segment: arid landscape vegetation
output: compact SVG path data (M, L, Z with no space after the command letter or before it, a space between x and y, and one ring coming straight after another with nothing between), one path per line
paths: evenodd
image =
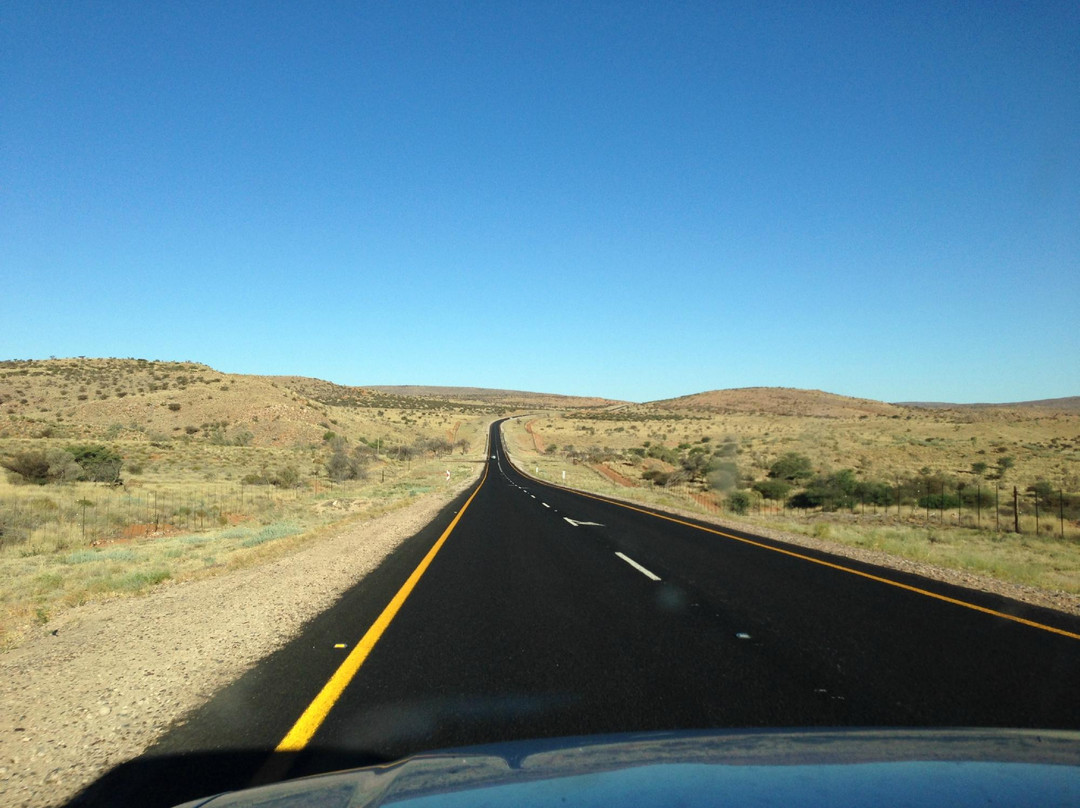
M718 391L644 404L474 388L356 388L300 377L229 375L196 363L81 358L0 362L0 560L3 643L15 643L27 627L47 623L59 610L91 600L143 592L161 582L201 577L275 558L342 524L387 512L446 485L447 470L456 482L477 474L484 457L486 425L495 418L514 414L503 430L519 466L545 479L589 491L839 542L1054 590L1080 593L1080 403L1077 398L1010 406L898 405L801 390L758 388Z

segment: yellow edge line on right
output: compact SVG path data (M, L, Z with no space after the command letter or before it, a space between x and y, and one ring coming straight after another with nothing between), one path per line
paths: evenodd
M724 532L660 513L578 490L566 488L566 490L583 496L717 535L746 544L810 562L949 603L1080 641L1079 634L953 598L841 565ZM540 480L536 480L541 484L556 488L562 488Z

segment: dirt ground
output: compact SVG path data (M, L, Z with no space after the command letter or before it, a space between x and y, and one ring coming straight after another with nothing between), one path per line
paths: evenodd
M295 635L302 626L378 565L398 545L430 522L447 501L472 483L472 479L447 492L429 495L410 506L351 526L296 553L260 567L239 570L211 579L164 585L145 597L109 600L77 607L46 624L19 646L0 655L0 802L5 808L58 806L113 767L140 754L173 723Z

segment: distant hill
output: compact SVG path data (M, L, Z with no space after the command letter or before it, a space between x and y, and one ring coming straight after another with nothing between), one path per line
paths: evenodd
M0 411L7 417L0 424L0 434L12 437L129 438L144 436L154 441L182 437L268 445L286 445L301 440L319 440L325 429L318 424L326 415L315 403L266 377L226 374L202 364L131 359L76 358L0 362Z
M771 387L718 390L642 404L599 398L470 387L398 386L353 387L306 377L226 374L200 363L151 361L142 359L74 358L0 361L0 438L52 437L65 439L114 438L159 441L177 438L256 446L285 446L320 443L328 432L360 437L405 438L420 417L453 431L458 416L509 414L516 411L545 409L618 414L695 412L787 415L835 418L910 416L917 408L935 410L962 421L1010 419L1010 411L1067 415L1080 413L1080 397L1001 404L886 403L811 390Z
M447 419L458 413L502 413L502 407L482 402L456 402L342 386L316 379L227 374L199 363L99 358L0 361L0 438L52 437L66 439L206 440L216 443L262 446L288 446L320 443L328 430L354 435L406 436L415 420L401 413L443 413Z
M751 387L710 391L671 399L649 402L648 406L671 410L696 410L717 413L748 413L835 418L866 416L898 416L905 413L905 406L864 399L848 397L816 390L773 387Z
M1076 413L1080 413L1080 396L1006 403L982 403L962 404L939 402L902 402L899 406L913 407L927 409L1037 409Z
M452 387L397 385L375 385L365 387L365 389L403 396L429 397L442 398L455 401L476 401L516 408L598 408L624 405L626 402L595 397L583 397L522 391L471 387Z

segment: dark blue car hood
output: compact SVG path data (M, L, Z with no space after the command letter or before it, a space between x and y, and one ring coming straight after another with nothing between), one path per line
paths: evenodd
M1080 806L1080 733L1062 731L992 730L842 730L834 731L795 731L658 733L517 742L419 755L396 763L306 778L186 803L179 808L370 808L393 805L408 808L571 806L865 806Z

